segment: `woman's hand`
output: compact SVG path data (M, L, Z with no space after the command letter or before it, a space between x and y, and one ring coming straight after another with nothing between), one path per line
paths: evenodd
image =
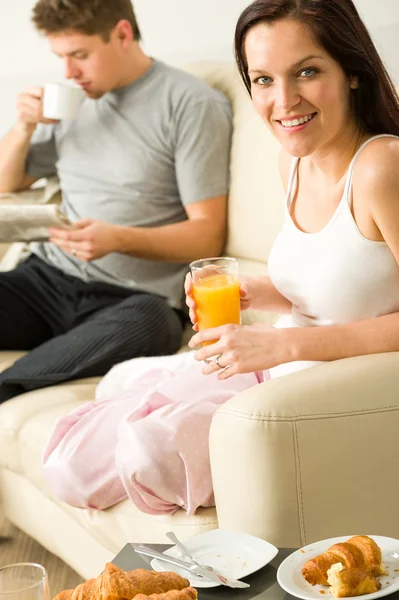
M253 307L254 303L259 304L259 299L261 296L264 285L262 283L265 279L262 277L240 276L240 288L241 310L243 311Z
M196 313L196 305L193 294L193 283L191 273L187 273L184 286L186 297L186 303L189 308L189 317L193 325L193 329L198 332L198 321Z
M205 342L213 341L214 343L203 347L195 353L195 358L199 361L205 361L214 357L218 357L217 362L214 358L210 363L205 365L202 372L206 375L219 371L218 379L223 380L240 373L246 373L268 369L283 363L295 360L288 338L289 330L272 328L272 326L258 323L250 326L234 325L227 325L198 332L189 342L189 347L194 348Z
M244 276L239 276L240 284L240 294L241 310L244 311L251 307L254 298L255 297L259 287L259 278ZM189 308L189 315L195 331L198 331L198 320L196 312L196 305L193 294L193 284L191 274L187 273L185 281L185 285L186 303Z

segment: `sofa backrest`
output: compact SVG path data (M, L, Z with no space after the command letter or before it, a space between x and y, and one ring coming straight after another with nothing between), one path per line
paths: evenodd
M256 112L233 63L206 61L190 64L185 67L187 71L200 78L227 96L233 108L233 133L231 159L231 182L228 209L228 234L226 254L238 258L240 273L251 275L261 275L267 273L267 261L271 247L281 227L284 211L284 193L278 170L278 155L279 145ZM259 321L271 323L275 321L277 315L256 311L245 311L242 319L244 323Z
M231 185L229 201L227 254L249 261L266 263L270 249L282 223L284 203L284 194L278 171L277 162L279 145L256 112L233 64L224 62L201 62L188 65L186 69L226 95L231 102L234 122L231 159Z

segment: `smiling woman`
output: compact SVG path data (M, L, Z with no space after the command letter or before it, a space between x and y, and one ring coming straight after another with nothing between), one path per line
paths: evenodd
M170 357L158 358L141 373L136 361L129 365L136 378L124 392L91 404L58 421L44 458L47 482L62 499L78 506L103 507L113 504L124 490L144 513L170 513L183 505L189 513L213 503L211 474L207 449L210 424L217 407L243 389L325 362L360 355L399 351L399 102L393 86L351 0L256 0L240 15L236 32L236 53L238 66L254 105L267 127L281 144L281 176L287 191L284 223L269 256L269 277L240 277L241 310L252 309L284 314L274 326L229 324L199 331L190 341L191 348L198 348L194 356L181 354L173 366ZM198 330L198 318L191 277L187 275L185 291L194 328ZM94 472L91 466L100 449L106 468ZM83 449L78 441L82 439L88 440ZM294 393L288 402L296 403Z
M257 0L244 10L237 23L235 38L235 50L238 68L256 110L281 145L280 170L287 193L286 219L269 257L269 278L263 279L263 290L257 278L244 281L243 294L251 298L251 308L270 310L270 298L278 305L278 294L291 303L292 317L284 328L273 332L260 331L262 326L222 329L199 333L191 341L192 348L212 338L219 342L196 352L198 360L207 360L210 355L219 355L219 363L230 368L218 374L222 380L235 374L269 367L269 377L278 376L310 364L358 355L399 349L399 238L392 224L398 220L399 100L391 81L352 0ZM189 283L187 287L192 316L195 321L195 308ZM220 366L214 363L204 368L205 373L216 372ZM363 265L367 265L369 277L365 279ZM391 325L396 335L386 336ZM281 313L286 305L280 300Z
M193 347L215 338L218 342L197 352L197 360L206 360L211 356L220 356L202 371L207 374L218 371L220 380L235 374L267 368L269 378L321 362L358 355L399 349L399 238L392 224L398 220L399 100L393 85L352 0L256 0L243 11L237 23L235 38L235 51L238 68L256 110L281 145L280 171L287 194L286 219L269 257L269 278L245 278L241 295L248 300L244 307L285 312L290 302L291 319L277 322L275 331L262 331L262 326L221 328L198 333L189 344ZM195 305L189 281L186 286L192 319L196 323ZM392 325L396 335L386 336ZM364 278L364 264L368 270L368 277Z
M253 88L253 78L250 71L260 71L259 75L266 75L262 83L271 84L271 73L264 73L262 63L259 68L253 64L248 68L250 60L248 54L256 43L247 39L249 34L260 42L261 33L253 31L263 27L263 36L271 35L271 25L277 25L281 34L287 34L272 48L269 43L270 52L274 51L274 58L289 59L290 50L300 50L291 46L295 40L289 27L294 23L310 42L309 53L301 57L294 52L296 59L290 66L294 72L302 68L297 74L302 80L318 74L318 61L328 59L333 60L347 78L351 78L350 83L352 89L358 89L357 93L351 97L355 114L361 126L372 133L386 133L399 134L399 117L396 111L391 109L398 106L398 96L367 29L361 19L352 0L334 0L327 2L320 0L283 0L267 1L259 0L254 2L244 10L237 24L235 38L235 51L238 67L247 90L252 94ZM261 61L266 62L268 57L258 45ZM282 54L282 41L284 39L284 51ZM301 51L307 52L304 46Z

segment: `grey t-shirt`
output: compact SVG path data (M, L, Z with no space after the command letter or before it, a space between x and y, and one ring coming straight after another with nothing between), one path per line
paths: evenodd
M229 153L231 138L231 111L229 103L223 95L189 74L154 60L150 69L140 78L128 86L108 93L98 100L85 99L76 121L38 127L33 137L27 160L27 173L37 178L58 174L63 196L62 209L72 222L86 217L126 226L156 227L187 220L185 205L227 193L228 187ZM68 274L86 281L99 281L130 288L137 288L164 296L174 308L182 305L184 275L188 265L141 259L127 254L113 253L86 264L51 243L31 243L31 250L42 259Z

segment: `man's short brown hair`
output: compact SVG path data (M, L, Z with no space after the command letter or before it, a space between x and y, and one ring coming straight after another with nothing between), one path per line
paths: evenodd
M105 41L109 41L111 31L121 19L131 22L135 40L139 41L141 36L132 5L131 0L38 0L33 9L32 18L35 27L46 34L51 34L69 30L74 30L87 35L100 35Z

